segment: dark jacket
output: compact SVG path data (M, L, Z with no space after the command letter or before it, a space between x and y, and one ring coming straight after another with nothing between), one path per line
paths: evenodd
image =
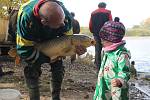
M75 19L73 19L72 24L73 30L73 34L79 34L80 32L80 26L79 22Z
M112 18L111 11L104 8L98 8L100 9L96 9L96 10L92 12L89 24L89 28L91 33L93 33L94 36L98 36L99 38L99 35L98 35L101 28L104 24L106 22L110 20L112 20Z

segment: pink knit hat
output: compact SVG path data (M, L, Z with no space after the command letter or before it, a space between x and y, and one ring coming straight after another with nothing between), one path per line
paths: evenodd
M101 29L99 33L101 39L106 40L111 42L116 43L121 41L125 34L125 26L120 22L109 21L105 23Z

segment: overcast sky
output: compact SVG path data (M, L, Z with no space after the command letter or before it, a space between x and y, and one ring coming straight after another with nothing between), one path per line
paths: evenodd
M76 16L75 18L78 19L82 27L83 26L88 26L91 12L97 8L98 3L102 1L107 3L107 9L111 10L113 18L116 16L121 18L120 19L124 24L127 28L129 28L133 26L133 25L137 25L141 23L144 19L146 19L150 17L150 0L59 0L62 1L68 10L71 11L75 12Z

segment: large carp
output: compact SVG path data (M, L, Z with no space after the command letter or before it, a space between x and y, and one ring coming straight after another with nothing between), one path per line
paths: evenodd
M92 38L86 35L80 34L75 34L73 35L69 35L55 38L55 39L50 40L40 43L36 43L34 47L43 53L47 56L51 58L51 60L55 59L59 57L71 56L75 54L76 54L76 46L80 45L86 48L91 46L94 45L95 45L95 40ZM10 50L8 54L12 57L16 57L17 56L16 51L17 50L14 49Z

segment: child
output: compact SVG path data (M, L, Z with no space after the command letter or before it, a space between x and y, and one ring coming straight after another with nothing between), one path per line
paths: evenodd
M123 46L126 44L124 40L122 40L125 34L125 29L124 25L120 22L109 21L107 22L106 22L100 31L99 34L101 38L103 47L103 57L102 62L99 73L98 74L98 78L94 95L93 100L128 100L128 87L127 83L130 77L129 72L130 63L129 58L130 60L130 55L129 51Z
M129 76L133 79L137 79L137 72L135 68L135 62L133 61L131 61L131 65L130 69L131 75Z

